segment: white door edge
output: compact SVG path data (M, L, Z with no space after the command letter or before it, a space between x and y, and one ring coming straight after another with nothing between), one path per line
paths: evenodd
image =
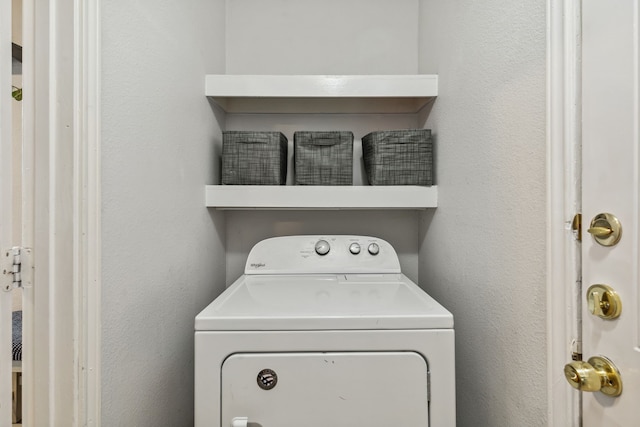
M34 259L39 255L35 250L34 246L35 174L35 115L36 97L32 88L36 87L35 59L36 57L33 46L35 45L35 0L23 0L23 54L22 61L23 102L22 181L22 245L34 248ZM33 425L35 400L35 381L33 375L35 371L34 356L33 352L35 331L33 289L24 289L23 294L23 330L22 343L23 347L22 362L22 398L23 402L22 413L22 425L26 427Z
M583 221L585 229L600 213L610 213L618 219L622 233L614 246L602 246L595 237L584 238L582 248L583 299L582 318L584 359L588 360L595 356L603 356L612 361L620 375L620 388L605 389L594 393L582 392L582 423L586 427L617 426L639 426L638 405L640 398L640 354L637 350L640 326L639 307L640 285L637 280L640 275L639 184L640 156L638 141L640 130L640 0L619 0L614 2L586 1L582 3L583 36L582 41L583 135L582 139L583 185L582 193ZM589 288L598 284L605 284L613 288L620 300L619 312L615 318L600 318L598 310L592 311L586 302ZM594 304L598 297L593 293Z
M14 245L12 197L13 191L13 174L12 105L11 94L12 72L11 66L12 12L11 0L1 0L0 5L0 147L0 210L0 253ZM0 426L11 422L12 403L11 394L11 371L12 314L12 299L11 292L6 292L0 287ZM4 285L12 286L4 282L6 279L0 270L0 276ZM4 252L0 255L4 257Z
M580 249L571 230L571 224L574 214L580 212L580 105L580 0L547 0L548 33L547 44L547 222L547 368L548 426L580 426L580 396L564 381L563 366L571 360L572 342L577 342L579 350L580 332L579 322L580 310Z

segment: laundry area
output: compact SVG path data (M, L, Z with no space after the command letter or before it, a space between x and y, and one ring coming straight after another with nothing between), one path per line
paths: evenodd
M401 0L265 0L103 1L99 17L101 36L100 146L101 244L100 416L102 426L319 426L299 417L308 412L328 426L359 426L359 420L330 418L330 414L354 414L367 408L378 412L366 426L408 425L413 417L397 408L416 408L413 426L545 426L548 404L546 324L546 120L546 2ZM428 185L370 185L364 165L363 137L372 132L429 128L432 141L432 182ZM223 185L223 131L280 132L288 142L285 185ZM295 185L294 144L295 132L351 132L353 136L352 185ZM240 288L228 311L204 310L246 273L254 279L264 273L249 271L252 264L272 265L271 257L292 250L289 260L317 262L264 274L295 275L300 280ZM249 262L251 249L267 239L290 236L305 240L278 244ZM246 401L263 403L266 398L281 418L254 418ZM363 270L327 261L333 257L371 262ZM420 300L443 316L425 324ZM314 388L315 382L343 389L349 395ZM298 276L327 275L324 286ZM305 318L304 307L319 312L320 318ZM255 304L258 320L241 304ZM372 310L357 304L374 304L374 293L380 306ZM364 295L340 294L348 286ZM257 415L273 416L266 404ZM362 283L352 283L357 275L366 275ZM210 338L199 342L198 334L207 332ZM314 395L323 405L309 404ZM385 271L380 259L393 265ZM374 242L380 254L370 252Z
M369 426L418 423L422 425L455 425L455 382L453 316L402 273L397 256L391 245L380 239L361 236L284 236L265 240L255 245L248 257L244 275L196 317L195 426L228 425L245 427L255 423L263 425L294 426L302 421L309 426L348 426L355 422Z

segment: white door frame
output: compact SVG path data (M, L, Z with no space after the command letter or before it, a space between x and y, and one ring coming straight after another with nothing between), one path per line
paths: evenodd
M74 56L75 116L74 138L75 142L74 160L75 164L74 187L74 242L75 254L74 287L76 295L75 310L78 319L74 326L78 334L78 365L79 379L77 391L77 419L80 426L99 426L101 422L100 404L101 398L100 356L101 352L101 158L101 41L100 0L88 1L76 0L74 20L77 38L76 42L77 52Z
M580 246L571 227L573 216L580 211L581 162L580 157L581 133L581 72L580 68L581 34L581 0L548 0L547 5L547 222L547 364L548 426L580 426L581 412L580 394L566 383L563 373L563 366L570 361L573 353L581 357L580 293L581 283Z
M95 426L100 424L100 163L100 1L52 0L48 2L23 0L23 115L24 121L23 180L23 245L34 249L34 285L24 291L23 425L29 427L50 425Z
M23 232L24 245L34 247L36 275L33 290L25 292L25 358L24 362L25 426L44 425L100 426L100 75L100 3L77 0L54 0L47 2L24 1L24 115L26 125L24 130L27 177L24 193L36 196L25 200L26 223ZM547 158L548 166L547 295L548 325L547 332L548 424L552 426L576 426L579 419L578 395L563 381L562 368L576 349L570 344L577 339L576 295L573 283L577 281L575 247L569 224L574 213L578 212L579 161L576 152L579 142L580 90L579 65L580 0L548 0L548 23ZM45 390L36 390L36 376L39 384L50 384ZM63 151L66 143L72 151ZM63 249L71 252L61 256Z

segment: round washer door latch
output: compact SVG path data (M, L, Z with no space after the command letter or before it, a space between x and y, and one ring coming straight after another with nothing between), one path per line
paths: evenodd
M257 383L260 388L264 390L271 390L276 386L277 382L277 375L274 370L268 369L263 369L258 373L257 378Z

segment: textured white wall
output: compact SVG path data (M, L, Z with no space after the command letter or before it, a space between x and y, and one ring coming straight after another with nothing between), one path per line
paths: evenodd
M226 37L226 74L414 74L418 72L418 18L419 4L417 0L324 0L227 0ZM266 237L295 234L365 234L387 239L398 250L403 268L408 276L417 279L418 240L419 216L414 212L357 212L333 211L329 212L227 212L228 284L242 273L248 252L254 244ZM297 130L351 130L354 134L354 185L363 183L361 138L364 134L375 130L412 128L419 125L416 114L378 115L338 115L316 114L253 115L227 114L225 128L231 130L276 130L285 133L290 140L289 183L292 183L293 132Z
M187 2L114 0L103 4L103 384L102 425L179 426L192 424L193 372L193 317L216 296L224 282L235 278L251 243L276 234L350 232L378 235L392 242L400 252L404 268L455 314L457 341L458 426L490 426L543 425L546 414L544 277L545 177L545 2L403 0L349 1L226 1L226 7L237 7L247 13L225 12L225 1L198 0ZM216 212L203 209L203 183L218 183L219 131L211 107L202 95L204 73L411 73L418 72L440 74L440 95L426 126L435 129L439 209L422 215L414 212ZM235 24L226 31L224 24L245 18L244 28L267 16L289 24L267 38L259 30L243 42ZM348 15L355 27L340 27L337 43L317 25L327 16L339 20ZM371 46L363 46L363 30L381 16L388 19L383 30L373 30ZM315 24L291 24L288 12L315 17ZM370 10L387 11L376 17L363 17ZM356 50L364 48L365 55L352 57ZM225 261L231 271L225 277Z
M418 72L418 0L255 0L227 0L226 51L226 73L233 74L414 74Z
M103 210L102 357L102 426L187 426L193 424L193 326L195 315L223 289L225 273L224 215L204 208L204 184L217 182L220 131L211 106L204 96L204 74L224 72L224 1L114 0L102 3L102 181Z
M439 95L426 125L435 131L439 207L422 217L419 278L423 287L454 313L456 333L457 414L459 426L546 426L546 402L545 219L546 190L545 175L545 1L515 2L511 0L459 1L423 0L421 4L421 72L440 74Z

